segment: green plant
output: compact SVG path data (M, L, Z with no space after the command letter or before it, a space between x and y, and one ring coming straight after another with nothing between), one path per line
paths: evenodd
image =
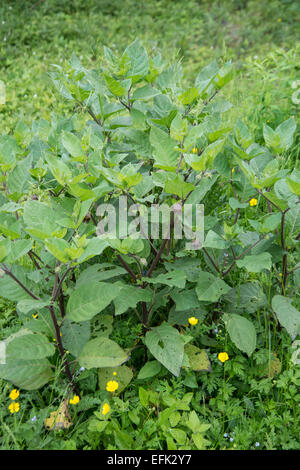
M257 144L247 126L240 119L232 129L222 116L232 105L218 94L235 75L230 61L221 67L214 60L197 75L194 85L186 89L181 86L181 64L165 65L159 55L150 58L139 41L135 40L119 58L108 47L103 51L107 62L100 70L87 70L75 55L64 68L58 65L52 75L56 89L73 104L74 116L65 119L54 114L51 122L41 119L28 126L20 120L12 135L2 136L0 141L1 183L0 251L1 257L0 295L16 303L16 310L23 327L3 341L2 347L5 363L0 365L0 377L26 390L38 389L53 379L58 355L70 385L79 394L76 372L79 366L88 370L99 369L98 380L103 390L116 370L120 392L132 380L132 370L125 364L140 348L145 354L139 377L150 378L158 374L162 365L177 377L183 371L209 371L211 366L207 353L200 345L199 332L203 321L211 323L221 315L228 333L235 346L250 357L256 348L256 331L250 315L267 304L272 311L267 320L279 322L294 339L299 333L299 311L291 303L297 286L300 225L299 207L300 177L298 170L285 169L282 154L291 147L296 127L294 118L290 118L274 129L264 124L263 133L267 148ZM95 231L105 214L98 209L112 203L120 219L120 197L126 197L140 214L154 204L163 204L172 209L167 231L161 240L131 236L112 238ZM199 204L205 202L205 239L201 250L186 249L185 240L177 239L174 234L175 212L185 208L185 204ZM135 315L143 331L137 331L134 345L122 345L108 337L114 333L114 320L119 316ZM256 277L258 273L267 274L268 299ZM245 283L235 283L234 273L237 267L245 273ZM195 317L199 323L188 333L185 327L190 317ZM136 224L135 211L129 215L130 224Z

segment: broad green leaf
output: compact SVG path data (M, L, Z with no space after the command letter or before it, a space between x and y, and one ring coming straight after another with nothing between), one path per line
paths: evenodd
M196 288L196 292L199 300L202 301L214 302L218 301L220 297L228 292L230 288L222 279L218 278L211 274L207 272L200 272L198 282Z
M128 285L120 285L120 292L114 300L115 310L115 315L119 315L125 312L130 308L135 308L138 302L147 302L151 301L152 297L151 292L147 290L132 286Z
M64 240L62 239L50 238L44 241L46 247L48 251L60 261L63 263L67 263L71 260L67 252L68 247L69 249L69 244Z
M295 336L300 335L300 313L292 304L292 299L287 298L280 295L275 295L272 300L272 307L275 312L280 323L287 331L293 340Z
M191 344L187 344L184 349L186 354L187 355L190 368L195 371L211 371L211 366L210 361L206 352L205 349L200 349L197 347Z
M145 343L152 355L172 373L178 378L183 361L184 353L184 344L177 329L164 322L164 323L157 327L152 328L151 331L147 332L145 338Z
M299 197L300 197L300 182L298 181L296 181L290 178L287 178L286 181L289 188L291 192L295 194Z
M62 230L61 229L56 222L56 215L52 208L45 204L38 201L33 200L31 201L27 201L24 206L24 220L26 227L26 231L36 237L43 239L48 238L55 235L56 231ZM65 233L67 231L64 229Z
M14 339L7 345L6 350L7 361L16 360L22 357L22 360L26 360L41 359L51 356L55 353L55 348L53 344L49 342L47 338L40 334L29 334L18 337Z
M129 359L127 353L121 349L119 345L115 342L105 337L99 337L89 341L84 347L80 354L78 358L79 364L87 369L95 368L112 367L116 367L121 365Z
M81 142L78 137L74 134L68 131L63 131L62 134L62 144L71 155L72 157L77 158L85 158L85 156L82 147Z
M28 312L41 309L44 307L50 305L51 301L51 299L45 300L36 300L32 298L31 299L21 300L17 303L17 309L21 312L25 314L30 313Z
M141 368L137 377L137 379L141 380L145 380L151 378L155 376L160 372L162 367L160 362L159 362L155 360L151 360L153 361L149 361Z
M187 195L188 193L192 191L195 187L194 185L190 183L186 183L183 179L181 175L177 174L175 178L171 179L168 179L165 185L164 190L166 193L176 195L180 197L180 199L184 199Z
M255 313L258 309L263 307L267 303L267 299L264 293L262 288L258 282L250 282L238 286L232 289L224 296L224 300L228 305L227 311L231 311L234 310L240 312Z
M209 230L205 239L203 247L204 246L205 248L224 249L228 246L228 242L227 242L219 235L215 232L211 230Z
M139 100L143 100L146 101L150 99L159 94L160 94L160 91L149 85L146 85L136 89L133 93L131 97L131 101Z
M54 375L52 369L50 362L46 359L40 359L24 360L19 359L11 361L4 365L0 365L0 377L11 382L18 387L25 390L34 390L40 388L51 380L52 380Z
M60 185L64 186L71 181L72 177L72 172L70 168L60 159L48 154L46 158L47 158L48 165L51 172L54 177L58 182Z
M112 77L106 74L103 74L104 77L108 88L111 93L116 96L121 97L124 95L126 91L124 87L122 86L120 82L116 80Z
M199 98L199 89L194 87L190 87L182 94L177 98L181 101L181 103L184 105L189 105Z
M90 340L90 322L76 323L71 322L68 318L65 318L62 325L61 329L62 337L62 341L64 348L70 352L73 356L78 357L86 343Z
M71 293L67 306L67 315L70 321L83 322L92 318L106 308L110 303L113 300L117 297L121 289L119 285L100 282L92 282L89 284L85 284L81 285Z
M8 263L12 263L16 261L23 256L28 253L28 252L32 247L33 241L28 239L24 240L15 240L15 241L11 243L11 249L8 257L7 260Z
M176 142L166 133L160 129L156 127L152 127L150 133L150 142L154 149L153 155L155 162L155 166L171 171L176 169L178 162L179 158L179 154L178 150L175 150Z
M10 239L3 239L1 240L0 241L0 262L1 262L7 257L10 252L11 248L11 243Z
M225 325L231 339L237 348L244 352L246 352L248 356L251 356L256 346L256 333L255 328L252 322L245 318L239 315L235 314L224 314L223 318L225 323Z
M126 48L123 55L129 57L130 61L130 66L129 70L126 74L127 77L132 77L133 81L137 81L140 77L144 77L148 72L149 68L148 53L137 38L135 41Z
M175 286L176 287L180 288L184 288L186 280L186 275L183 270L175 270L169 272L165 274L160 274L154 278L149 278L145 277L141 279L145 281L152 284L165 284L171 287Z
M258 255L252 255L246 256L242 259L241 260L237 260L236 263L238 267L242 268L244 267L247 271L256 273L259 272L263 271L265 269L270 270L272 266L272 258L270 254L271 253L266 252Z

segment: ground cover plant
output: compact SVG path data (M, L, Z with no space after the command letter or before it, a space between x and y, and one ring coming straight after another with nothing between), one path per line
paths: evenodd
M102 61L88 68L78 56L53 67L50 76L66 111L31 121L19 120L12 132L1 135L0 292L2 298L0 367L2 448L30 449L289 449L300 448L297 430L299 423L299 362L300 304L299 300L300 172L298 164L296 106L271 104L244 116L244 106L235 112L226 91L239 79L236 66L229 60L212 60L187 81L180 61L168 62L156 49L147 51L140 39L135 39L120 54L105 46ZM157 204L172 208L165 233L156 238L128 236L113 239L101 233L105 218L104 206L112 205L120 218L120 198L127 202L132 231L142 231L136 219ZM187 245L187 240L175 237L175 220L188 210L186 204L204 204L204 239L202 247ZM282 58L283 70L288 62L293 77L293 53ZM264 69L273 62L270 55ZM262 73L258 63L254 73Z

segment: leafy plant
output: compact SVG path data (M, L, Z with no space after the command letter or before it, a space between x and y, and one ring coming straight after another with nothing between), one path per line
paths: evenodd
M290 118L275 129L264 126L265 147L258 144L245 124L239 119L233 129L222 116L232 105L219 95L221 90L235 75L230 61L220 67L214 60L198 74L192 87L183 88L181 64L164 64L160 55L149 56L139 40L134 40L119 57L109 47L104 49L106 63L98 70L87 70L75 55L65 67L57 66L51 77L60 94L73 105L73 117L53 116L51 122L41 119L29 126L19 121L13 135L3 135L0 140L1 192L0 223L0 257L1 266L0 295L16 304L16 311L23 324L21 330L4 339L5 362L0 365L0 377L28 390L40 388L53 379L58 354L71 387L77 392L76 371L78 366L88 369L99 369L99 382L108 369L123 367L137 348L148 349L140 375L156 374L161 364L177 377L182 369L210 371L210 364L205 352L191 349L195 337L184 329L191 315L200 321L211 321L221 314L230 337L237 348L251 356L256 346L256 331L251 319L242 315L248 305L262 306L266 295L250 281L241 286L235 284L233 273L238 268L252 276L260 272L274 272L275 276L269 289L274 296L272 304L276 317L292 336L300 334L299 311L288 301L288 281L298 268L300 225L300 171L283 168L280 155L291 147L296 127L294 118ZM171 212L167 231L160 240L119 233L125 230L119 203L122 196L135 205L135 211L129 213L130 224L136 224L135 212L144 213L154 204L165 205ZM184 239L177 239L174 232L174 210L180 212L185 204L199 204L205 202L204 243L200 250L187 249ZM143 331L130 348L109 338L114 328L114 320L119 316L136 315ZM103 206L113 204L119 222L117 239L102 232L105 222ZM199 448L205 444L194 422L195 445ZM171 438L183 442L182 432ZM221 189L222 194L216 199L215 188ZM195 358L200 354L202 359L200 367ZM237 300L233 311L231 303L233 296ZM256 210L266 206L268 213Z

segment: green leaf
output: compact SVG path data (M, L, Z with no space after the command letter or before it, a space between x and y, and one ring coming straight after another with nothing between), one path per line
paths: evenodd
M151 360L153 361L149 361L141 368L137 377L137 379L142 380L148 379L153 377L157 375L161 370L162 367L160 362L159 362L155 360Z
M54 238L50 238L45 240L45 246L50 253L60 261L63 263L67 263L71 260L70 259L69 255L67 254L67 250L69 247L69 245L65 240L61 239Z
M78 358L79 364L87 369L95 368L112 367L116 367L121 365L129 359L128 355L123 351L117 343L105 337L99 337L89 341L84 347L80 354Z
M270 254L271 253L266 252L258 255L252 255L246 256L241 260L237 260L236 263L238 267L242 268L244 267L247 271L251 272L255 272L255 273L263 271L265 269L270 270L272 266L272 258Z
M0 241L0 262L2 262L7 256L10 252L11 248L11 243L10 239L3 239L1 240Z
M145 343L152 355L172 373L178 378L183 361L184 353L184 344L177 329L176 329L165 322L161 325L151 329L151 331L147 332L145 338Z
M223 318L225 323L225 325L231 339L238 349L242 351L247 353L248 356L251 356L256 346L256 333L255 328L252 322L241 316L236 314L224 314Z
M77 158L85 158L85 156L82 147L81 142L77 136L68 131L63 131L62 134L62 144L71 155L72 157Z
M48 165L51 172L54 177L58 182L60 185L64 186L72 180L72 172L70 168L60 159L48 154L46 158L47 158Z
M28 334L16 338L10 341L6 348L6 355L8 361L12 360L16 360L22 357L22 360L41 359L51 356L55 353L55 348L53 344L49 342L45 336L38 334Z
M171 287L176 287L181 288L185 287L186 277L186 273L182 270L175 270L169 272L165 274L160 274L154 278L150 278L146 277L142 278L143 281L153 284L165 284Z
M126 75L128 77L132 77L134 82L138 80L138 79L147 75L149 69L149 65L148 56L147 52L138 39L137 39L126 48L123 55L129 57L130 61L130 68Z
M115 308L115 315L119 315L125 312L130 308L135 308L138 302L148 302L152 300L152 295L150 291L136 287L128 285L120 285L120 292L114 300Z
M92 282L89 284L85 284L81 285L71 293L67 306L67 315L70 320L77 322L81 322L89 320L106 308L110 303L113 300L117 297L120 292L121 287L115 284L110 284L102 282Z
M0 365L0 377L11 382L18 387L25 390L33 390L38 389L53 379L54 374L53 374L50 362L46 359L41 360L39 359L26 360L16 359L4 365Z
M277 127L275 131L270 127L264 123L263 130L264 138L267 145L272 148L276 152L280 153L290 148L293 142L293 136L296 129L296 123L294 117L292 117L282 123Z
M184 105L189 105L199 98L199 89L194 87L190 87L182 94L178 97L179 101Z
M30 312L30 311L42 309L42 308L51 304L51 299L45 300L35 300L31 298L31 299L20 300L17 304L17 309L23 313L26 314Z
M220 236L215 232L211 230L209 230L205 239L204 245L202 245L206 248L223 249L225 249L228 245L228 243Z
M295 194L299 197L300 197L300 182L298 181L296 181L290 178L287 178L286 181L289 188L291 192Z
M296 308L292 306L292 299L289 299L280 295L275 295L272 300L272 307L275 312L280 323L287 331L292 338L293 338L300 334L300 312Z
M23 216L26 227L25 230L33 236L39 238L43 239L48 238L55 235L55 233L61 231L61 229L56 222L56 214L51 207L45 204L38 201L32 200L34 201L27 201L24 206L24 216ZM64 229L64 233L67 231Z
M165 185L164 190L166 193L176 195L180 197L180 199L184 199L188 193L192 191L195 187L194 185L190 183L186 183L183 179L181 175L177 174L175 178L171 179L168 179Z
M112 77L106 74L103 74L104 77L108 88L111 93L116 96L121 97L124 95L126 91L124 87L122 86L120 82L116 80Z
M86 343L90 340L90 322L76 323L71 322L68 318L65 318L62 325L61 329L62 337L62 341L64 348L70 352L73 356L78 357Z
M230 290L224 297L225 302L228 304L228 311L234 310L240 312L254 313L260 308L267 304L267 300L262 288L258 282L254 282L250 283L246 283L238 286Z
M28 253L28 251L32 248L33 240L29 240L25 239L27 240L17 240L11 243L11 249L8 257L6 261L9 263L12 263L16 261L23 256Z
M131 101L139 100L143 100L146 101L150 99L159 94L160 94L160 91L149 85L146 85L136 89L133 93L131 97Z
M186 344L184 349L186 354L187 355L190 368L195 371L211 371L211 364L205 349L200 349L197 347L191 344Z
M196 287L196 292L199 300L202 301L214 302L218 301L220 297L228 292L231 288L222 280L207 272L200 272L199 276L199 280Z
M156 127L152 127L150 133L150 142L154 149L153 155L155 162L155 166L164 169L171 171L176 169L178 163L179 155L178 150L175 150L176 142L166 133L160 129Z

